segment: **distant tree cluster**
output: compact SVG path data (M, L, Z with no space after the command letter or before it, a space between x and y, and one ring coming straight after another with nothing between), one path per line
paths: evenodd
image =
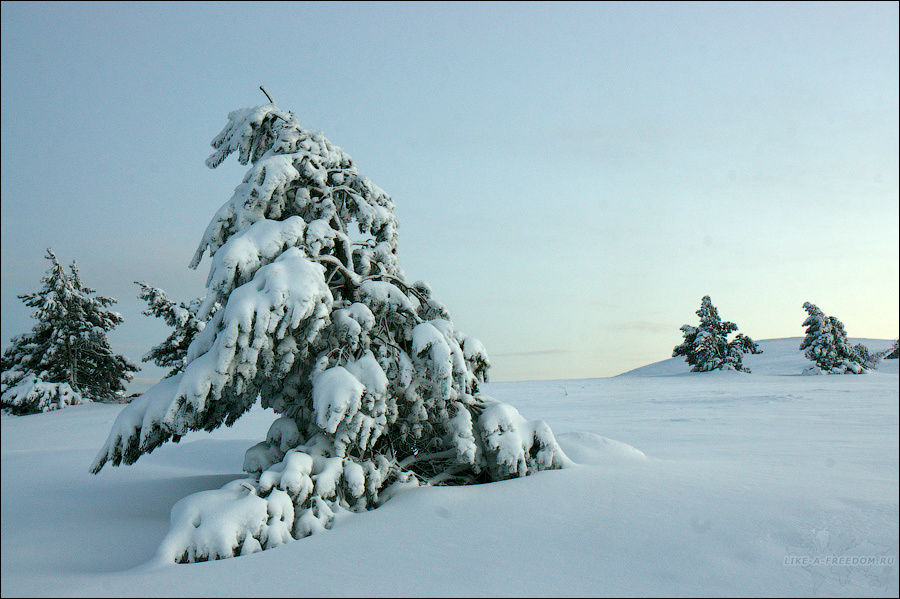
M673 357L684 356L693 372L703 372L715 370L732 370L750 372L742 363L744 353L758 354L762 352L751 338L739 333L729 342L727 336L738 330L738 325L729 321L722 321L708 294L702 298L700 308L696 313L700 318L700 324L696 327L686 324L680 327L685 340L673 349Z
M0 406L15 414L38 413L92 400L108 401L120 399L126 383L139 368L124 357L113 352L106 334L123 321L122 316L108 308L116 299L97 295L81 281L76 263L72 263L68 272L62 267L53 251L48 248L46 257L52 264L42 280L42 288L34 293L18 296L28 306L34 309L32 316L38 321L31 332L12 338L12 346L2 354L2 377L0 381Z
M816 306L806 301L803 306L808 315L802 326L806 327L805 336L799 347L814 364L805 372L809 373L842 374L847 373L860 374L873 370L881 359L896 359L898 355L898 341L886 352L875 352L862 344L850 345L843 323L835 317L826 315ZM684 325L680 328L685 340L674 348L673 357L684 356L694 373L716 370L751 371L742 364L743 353L762 353L750 337L738 333L730 342L727 336L738 330L737 324L727 321L722 321L708 295L701 299L701 307L696 313L700 318L700 326Z

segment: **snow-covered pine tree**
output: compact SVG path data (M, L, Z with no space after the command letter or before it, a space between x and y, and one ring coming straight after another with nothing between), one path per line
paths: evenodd
M215 168L230 154L251 167L229 201L218 210L206 230L190 266L197 267L205 252L212 256L206 295L195 316L207 324L189 346L183 371L162 380L123 410L91 469L96 473L106 463L131 463L168 440L177 440L188 431L231 424L257 401L279 414L265 440L246 451L243 468L252 476L184 499L172 509L172 528L159 551L166 560L185 562L244 555L329 528L337 509L357 511L377 507L398 485L478 483L520 476L569 464L546 423L527 421L513 408L479 392L490 364L482 344L458 330L425 282L407 282L397 258L398 235L391 197L359 173L353 159L319 133L303 129L294 115L271 104L232 111L222 132L213 139L207 166Z
M183 302L177 303L169 298L163 290L141 282L135 281L140 288L138 297L148 303L148 308L143 311L144 315L162 318L173 330L163 342L153 348L142 358L143 362L153 361L158 366L171 369L166 376L171 376L183 370L189 345L206 324L196 316L202 299L196 299L187 304Z
M900 358L900 340L895 340L894 344L886 352L884 359L896 359Z
M799 349L804 352L806 357L815 362L818 367L826 372L830 370L832 366L838 362L838 355L830 320L817 306L809 302L805 302L802 307L808 314L802 325L806 327L805 336L800 345Z
M867 371L875 370L880 362L884 357L886 352L881 352L873 351L863 344L859 343L851 347L851 355L853 359L863 367Z
M751 338L740 333L729 342L727 336L739 329L735 323L721 320L715 307L708 295L702 298L700 308L696 313L700 318L700 325L696 327L686 324L681 327L684 341L673 349L673 357L684 356L688 364L692 365L691 372L703 372L720 369L750 372L742 363L743 353L758 354L762 352Z
M31 332L15 337L2 358L2 392L0 404L14 413L31 413L56 409L91 398L102 401L119 399L125 383L138 368L126 358L112 352L106 333L123 321L121 315L107 308L117 300L102 296L94 296L95 290L83 285L75 261L70 267L70 273L66 273L53 252L48 249L46 257L52 264L42 280L42 288L34 293L19 296L26 305L34 309L32 316L38 321Z
M865 351L850 346L843 323L834 316L827 316L815 305L805 301L803 308L808 314L802 325L807 328L799 349L804 351L806 357L816 364L805 371L810 373L841 374L847 373L860 374L875 366L876 360L872 360L868 349L862 346Z

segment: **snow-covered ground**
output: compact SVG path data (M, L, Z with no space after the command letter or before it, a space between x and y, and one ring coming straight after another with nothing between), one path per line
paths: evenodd
M798 352L799 338L760 342L765 353L745 358L753 374L722 372L691 374L682 360L666 360L613 378L490 384L487 393L515 405L525 417L546 419L577 467L489 485L415 489L400 493L376 511L341 515L331 531L246 557L188 565L164 565L153 561L174 503L189 493L217 487L238 476L244 450L264 437L273 415L256 408L230 429L188 435L181 443L164 446L131 467L107 468L94 477L87 470L121 406L92 404L34 416L2 418L2 596L129 596L297 596L493 595L498 596L646 595L897 596L898 590L898 361L883 361L878 372L867 375L799 376L809 362ZM891 342L857 339L880 351Z

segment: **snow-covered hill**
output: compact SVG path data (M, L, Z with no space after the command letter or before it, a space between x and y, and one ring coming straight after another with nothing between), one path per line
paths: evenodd
M757 342L763 353L754 355L748 354L744 356L743 362L753 374L774 375L799 375L812 364L799 349L803 337L786 338L765 340ZM618 376L662 376L691 375L684 359L680 357L661 361L624 373ZM862 343L874 351L882 351L891 347L892 341L862 338L849 338L850 345ZM882 372L897 372L897 360L887 360L880 364L878 370Z
M272 550L231 560L188 565L160 565L153 556L168 527L168 511L177 500L194 491L218 487L237 476L244 450L264 436L273 414L256 408L230 429L188 435L180 444L164 446L135 465L88 475L89 466L120 406L94 404L35 416L2 418L2 596L131 596L164 595L460 596L786 595L898 595L898 361L884 361L876 373L858 376L799 376L807 364L796 338L759 342L764 354L746 358L752 374L725 372L691 374L681 359L659 362L613 378L490 384L487 392L516 406L526 417L546 419L577 467L500 483L470 487L413 489L397 496L373 512L341 515L333 530ZM890 345L889 340L862 340L876 350Z

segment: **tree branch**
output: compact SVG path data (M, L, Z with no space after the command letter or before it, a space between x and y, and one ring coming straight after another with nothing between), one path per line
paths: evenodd
M359 275L351 271L336 257L329 255L319 255L311 258L312 260L329 264L337 268L347 281L358 287L361 283Z
M265 89L263 85L260 85L259 88L264 94L267 98L271 104L275 105L276 104L266 89Z
M380 279L389 281L402 287L406 291L410 293L420 300L423 304L427 302L427 299L417 290L404 281L392 275L386 273L382 265L378 264L381 271L379 274L371 275L361 278L360 282L368 280L373 280Z
M445 459L454 457L456 453L455 449L449 449L444 451L431 453L421 453L412 455L399 462L398 466L402 469L405 469L411 465L424 460L437 459Z
M467 464L457 464L431 478L427 481L428 485L436 485L467 469L470 466Z

